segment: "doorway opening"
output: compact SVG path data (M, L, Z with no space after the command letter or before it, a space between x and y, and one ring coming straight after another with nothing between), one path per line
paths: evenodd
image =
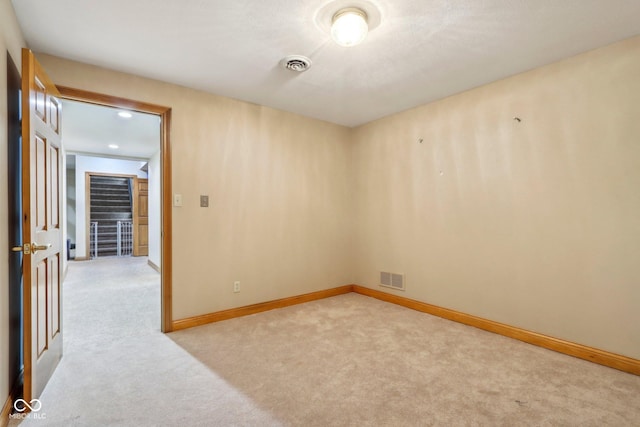
M154 121L157 132L156 147L136 147L131 144L127 147L125 140L94 141L98 146L81 145L86 148L67 148L68 220L67 229L68 241L67 253L70 259L83 260L92 258L91 224L101 222L93 220L114 217L107 222L103 221L102 228L106 230L108 252L98 248L93 255L98 258L102 255L118 256L117 242L120 238L121 248L120 256L148 256L149 265L161 273L161 331L167 332L171 331L171 174L169 133L171 110L166 107L64 87L58 87L63 100L63 121L67 112L79 104L84 108L88 107L93 118L100 114L96 109L101 108L113 117L121 113L117 120L127 121L134 118L142 120ZM131 213L118 212L125 199L113 202L116 206L110 206L109 195L91 195L91 178L100 176L125 177L124 184L132 186L127 190L109 189L109 185L97 182L92 185L112 194L129 191ZM92 199L103 203L97 207L91 207ZM104 214L91 218L92 210ZM129 238L132 246L129 252L126 247ZM118 226L124 231L118 237ZM92 126L88 120L84 124ZM65 133L65 145L68 137Z

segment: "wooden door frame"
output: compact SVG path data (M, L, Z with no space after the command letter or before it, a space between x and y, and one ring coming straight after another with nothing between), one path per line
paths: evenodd
M57 86L62 99L77 101L98 105L125 109L157 115L161 120L161 188L161 278L161 330L166 333L172 331L172 227L172 183L170 142L171 108L149 103L62 86Z

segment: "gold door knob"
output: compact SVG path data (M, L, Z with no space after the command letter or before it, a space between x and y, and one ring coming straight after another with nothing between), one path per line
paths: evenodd
M35 243L32 243L31 245L31 249L32 253L36 253L37 251L41 251L49 249L52 245L50 243L42 245L39 245Z
M35 243L31 244L27 243L22 246L16 246L11 248L11 252L22 252L26 255L30 254L34 254L39 251L47 250L52 246L50 243L39 245Z

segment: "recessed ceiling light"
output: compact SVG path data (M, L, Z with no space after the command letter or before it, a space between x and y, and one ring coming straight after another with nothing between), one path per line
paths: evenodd
M132 118L132 114L129 112L125 111L121 111L117 113L119 117L128 119L131 118Z
M114 144L110 144L107 146L111 149L118 149L119 147L118 145Z
M331 35L334 41L338 44L345 47L355 46L363 41L367 37L368 29L367 14L360 9L350 7L338 11L332 18Z

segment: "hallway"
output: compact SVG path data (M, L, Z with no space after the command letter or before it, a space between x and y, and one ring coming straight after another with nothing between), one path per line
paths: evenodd
M160 275L147 265L147 257L107 257L89 261L71 262L63 290L64 355L56 371L40 398L42 405L37 417L29 418L22 421L12 420L9 426L82 426L115 425L124 426L229 425L240 421L244 424L269 424L268 418L248 400L160 332Z
M64 357L89 351L104 351L106 346L115 347L122 341L160 331L160 274L147 265L147 257L104 257L88 261L70 262L67 276L64 282L63 297Z

